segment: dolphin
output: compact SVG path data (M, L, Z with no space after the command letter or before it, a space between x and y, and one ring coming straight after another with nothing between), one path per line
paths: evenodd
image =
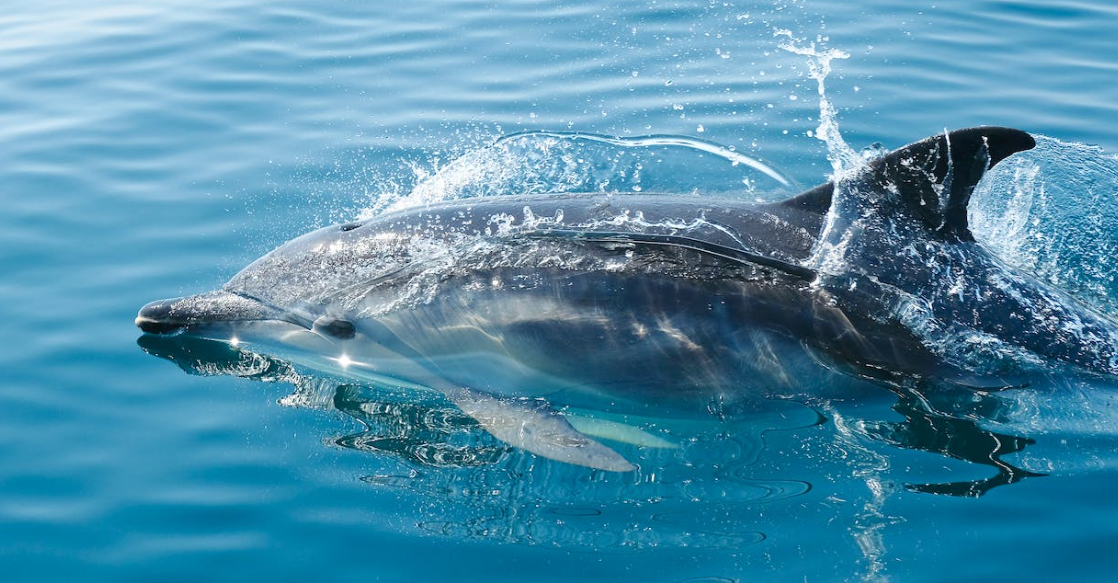
M607 471L632 471L636 466L597 438L656 447L658 437L609 419L581 418L574 411L692 411L710 415L711 408L780 395L809 382L806 371L823 369L886 382L915 377L984 388L1007 386L1004 367L982 367L991 343L1003 353L1062 363L1104 375L1118 374L1118 328L1113 320L1002 264L976 242L967 225L967 203L982 174L1006 157L1036 146L1029 133L1009 128L977 127L933 136L890 153L841 178L781 202L761 204L692 195L606 194L507 195L458 200L391 212L366 220L327 227L294 239L252 263L215 292L148 303L134 321L145 334L204 337L268 355L345 380L439 392L499 440L546 458Z

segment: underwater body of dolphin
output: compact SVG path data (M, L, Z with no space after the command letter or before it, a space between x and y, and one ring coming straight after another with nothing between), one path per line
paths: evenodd
M982 377L967 360L967 338L977 347L994 343L1036 358L1063 362L1101 374L1118 374L1115 322L1004 266L976 244L967 226L967 205L975 185L990 166L1036 144L1029 134L1008 128L979 127L927 138L872 162L840 184L825 184L781 203L763 204L681 195L578 194L485 197L399 211L361 222L323 228L287 243L245 268L217 292L151 303L141 309L135 323L147 334L184 333L240 345L344 378L438 390L500 440L548 458L614 472L634 469L619 453L587 435L605 435L559 412L567 408L639 410L690 402L698 408L777 393L797 381L794 361L838 363L862 376L885 379L912 376L969 384ZM928 341L932 334L959 339L962 351ZM826 263L827 256L841 256L840 269Z

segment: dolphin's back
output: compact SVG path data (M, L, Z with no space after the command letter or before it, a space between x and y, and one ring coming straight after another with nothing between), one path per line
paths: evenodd
M645 263L626 260L625 254L601 253L603 246L569 241L546 242L544 233L592 231L620 236L685 238L707 247L794 267L806 258L815 242L818 218L800 210L770 209L737 201L713 200L696 196L641 195L565 195L552 197L499 197L450 203L390 213L364 222L324 228L293 240L249 265L226 284L225 289L282 307L335 305L351 311L361 304L367 309L376 309L368 299L370 292L411 286L416 294L428 283L466 271L505 266L626 272L646 270ZM676 263L670 268L675 275L708 278L725 269L722 265L712 268L701 262ZM380 294L378 302L393 299Z
M810 248L812 234L747 204L715 204L696 197L567 196L562 198L505 198L454 203L386 215L360 224L322 229L295 240L250 265L227 284L225 289L296 313L298 321L313 322L326 315L351 321L358 331L405 358L424 360L441 369L457 368L457 382L473 386L488 384L494 392L526 390L524 386L498 386L526 382L577 385L580 391L648 402L649 392L658 388L682 401L696 394L741 393L745 378L791 378L776 357L772 342L785 342L780 352L799 350L796 339L817 324L808 304L811 284L792 263ZM702 247L549 236L552 231L593 227L620 237L685 234ZM740 356L761 350L774 357L747 362ZM763 252L771 253L775 267L748 259ZM759 376L757 367L774 369ZM777 337L757 333L776 330Z

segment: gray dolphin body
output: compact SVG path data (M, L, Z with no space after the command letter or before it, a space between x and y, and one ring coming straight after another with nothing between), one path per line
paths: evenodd
M691 403L697 408L777 394L799 382L802 363L838 363L864 376L891 378L904 374L970 383L977 375L928 341L928 330L964 328L1038 355L1106 374L1116 374L1114 322L1004 267L974 243L966 224L966 204L983 171L1007 156L1035 145L1028 133L1005 128L985 127L961 130L912 144L872 163L837 189L828 183L782 203L762 204L675 195L607 195L505 196L457 201L383 215L367 221L324 228L293 240L249 265L217 292L150 303L141 309L135 324L150 334L186 333L242 345L344 378L438 390L499 439L545 457L604 470L625 471L634 467L617 452L572 425L562 408L648 410ZM841 253L844 270L817 269L821 251Z

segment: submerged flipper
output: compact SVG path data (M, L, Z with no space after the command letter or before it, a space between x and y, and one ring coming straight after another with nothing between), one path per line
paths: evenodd
M565 412L565 417L572 427L580 432L590 436L648 448L663 449L679 449L679 445L651 433L633 425L599 417L591 414L577 414L569 410Z
M1036 145L1034 138L1024 131L1004 127L985 126L946 132L903 147L869 163L859 179L869 180L898 194L907 208L919 215L928 228L944 237L965 241L973 241L967 222L967 206L974 188L987 170L1012 154L1031 149ZM786 201L780 205L822 215L827 213L831 205L834 188L834 183L825 183Z
M516 447L553 460L607 471L624 472L635 470L635 466L615 451L578 431L559 413L542 400L500 399L475 390L457 387L441 389L445 395L465 413L476 420L490 433L502 441Z
M615 451L578 431L559 413L542 400L514 399L501 399L488 394L461 386L445 379L438 372L440 367L403 342L385 324L369 319L362 323L365 333L377 342L398 354L424 365L431 374L422 384L441 392L462 411L480 423L485 430L505 443L554 460L608 471L625 472L634 470L635 466Z

